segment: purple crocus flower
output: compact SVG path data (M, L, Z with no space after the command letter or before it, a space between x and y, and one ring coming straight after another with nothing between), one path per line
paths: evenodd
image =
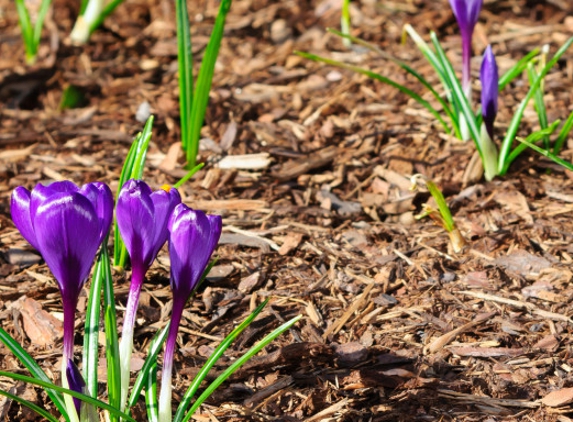
M498 109L499 78L498 74L498 70L495 57L490 46L488 44L483 57L480 73L480 78L482 87L481 98L483 122L491 139L493 139L493 129L494 121L496 117Z
M70 389L74 391L85 393L86 384L79 370L75 364L72 359L68 359L66 371L66 375ZM73 401L78 415L80 414L81 400L75 397L74 396Z
M139 298L145 274L152 264L161 248L167 240L168 234L167 225L169 217L176 205L182 201L176 189L167 187L153 192L145 182L131 179L127 181L121 189L118 199L116 213L119 230L131 260L132 268L132 277L124 321L120 349L122 411L127 397L129 382L129 372L131 356L133 347L133 331Z
M451 6L459 26L462 40L462 87L467 96L471 90L470 74L471 68L470 63L471 55L472 37L475 26L478 20L479 14L482 8L483 0L449 0Z
M171 319L165 349L162 379L162 385L159 402L159 422L171 421L171 380L173 359L178 329L185 304L198 284L209 262L211 256L220 238L222 227L222 220L220 216L208 215L201 211L193 210L183 204L179 204L175 208L170 218L168 226L169 234L169 251L171 263L171 277L170 281L173 294L173 303Z
M63 373L67 371L66 365L73 357L75 311L80 291L86 280L98 249L109 230L113 211L113 198L110 190L105 184L98 182L88 183L80 188L70 181L61 181L46 185L37 185L31 192L23 187L17 187L13 192L11 199L11 212L14 223L26 240L40 252L56 279L62 295L64 319L63 354ZM66 377L62 376L65 385L67 382Z

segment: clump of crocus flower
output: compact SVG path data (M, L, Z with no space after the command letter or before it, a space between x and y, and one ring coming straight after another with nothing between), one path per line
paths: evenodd
M174 353L176 344L176 339L183 311L187 301L198 285L209 263L210 258L220 238L222 227L222 220L220 216L212 215L207 215L201 211L193 210L183 204L179 204L175 208L169 220L168 226L169 234L169 251L171 263L171 273L170 282L173 293L173 303L171 319L165 347L161 389L159 401L159 422L171 422L172 408L171 392L172 388L171 383Z
M130 257L132 269L132 276L128 300L126 308L120 345L121 389L121 405L123 410L127 398L130 375L130 364L133 347L133 332L140 294L145 275L168 238L167 226L169 218L177 204L182 201L177 189L166 187L153 192L147 184L140 180L128 180L121 189L117 204L116 217L120 233Z
M498 173L498 151L494 141L494 123L498 109L498 87L499 81L498 70L495 58L490 45L485 49L480 71L480 80L482 85L481 98L482 111L483 121L480 132L480 145L482 152L485 175L487 180L492 180Z
M62 295L64 319L62 378L64 386L68 386L81 393L81 382L75 378L68 381L68 377L77 374L69 369L74 366L73 357L75 311L80 292L86 280L98 249L110 228L113 210L113 199L110 189L104 184L99 182L89 183L80 188L68 180L45 185L38 184L31 192L23 187L15 188L11 198L11 212L14 223L25 239L40 252L56 279ZM77 420L76 406L71 397L66 395L66 404L71 416Z

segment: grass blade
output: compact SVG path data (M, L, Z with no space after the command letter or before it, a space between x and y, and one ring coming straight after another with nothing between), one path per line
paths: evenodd
M200 132L204 122L215 66L224 32L224 28L227 15L231 6L232 0L222 0L219 9L215 22L212 33L206 48L197 78L191 112L190 127L190 143L187 147L186 151L187 155L187 164L190 169L195 166L198 152Z
M546 108L544 102L543 96L544 94L542 84L540 84L540 87L535 91L534 96L534 107L537 113L540 126L541 130L548 128L548 122ZM532 63L529 63L527 69L528 73L529 83L532 85L538 75L534 68ZM549 149L549 137L544 135L543 140L543 145L545 149Z
M124 0L112 0L104 6L103 10L101 11L96 20L91 23L89 31L90 36L97 28L101 26L103 22Z
M42 0L40 6L34 27L33 40L37 50L40 43L43 26L45 18L51 4L51 0Z
M158 413L157 390L157 361L153 359L153 362L150 368L147 378L147 383L145 395L146 399L146 408L148 416L148 422L158 422Z
M193 380L180 402L173 420L175 422L180 422L183 418L188 407L196 392L209 372L225 351L232 343L253 321L268 303L268 299L266 299L238 326L222 341L202 367Z
M37 49L38 45L34 41L34 32L31 21L30 16L25 4L24 0L15 0L15 3L18 16L18 21L21 29L22 37L24 44L26 56L26 60L29 64L34 61L37 53Z
M86 313L86 319L84 333L83 364L83 376L86 382L86 386L92 397L97 398L98 384L97 374L99 358L98 342L101 311L101 296L103 281L105 274L104 266L106 265L102 252L100 250L96 264L92 280ZM102 250L106 248L107 242L107 236L103 243Z
M52 422L58 422L58 419L42 408L31 402L1 389L0 390L0 396L4 396L30 409L41 416L46 420Z
M326 58L305 52L295 51L295 54L311 60L324 63L363 74L393 87L399 90L413 99L428 110L441 124L447 133L451 133L451 129L443 119L439 112L428 102L416 93L404 86L394 81L376 73L363 68L338 61Z
M504 175L507 171L509 167L507 162L509 157L513 141L514 140L525 109L528 103L549 71L557 62L570 46L573 42L573 36L567 40L567 41L556 53L553 57L543 68L540 72L516 111L504 138L501 146L498 166L500 175Z
M132 389L128 402L128 409L134 406L136 403L142 390L147 383L147 379L151 366L155 363L165 341L167 336L169 324L167 324L164 328L155 335L150 344L146 359L143 366L138 375Z
M49 389L78 398L83 401L102 409L107 410L110 414L116 418L121 418L131 422L137 422L132 418L111 405L78 392L58 386L50 382L46 382L38 379L18 374L2 371L0 371L0 377L5 377L41 387L47 391Z
M558 155L571 130L573 127L573 110L569 115L564 124L556 140L554 145L553 154Z
M49 384L51 381L35 360L24 350L20 344L16 341L0 326L0 340L20 361L30 372L33 377ZM62 395L51 389L46 389L46 392L65 419L69 421L69 419L64 401Z
M121 403L120 384L120 367L118 337L116 315L115 300L113 288L113 280L111 274L111 269L109 263L109 259L106 248L102 248L103 273L104 321L106 344L106 353L108 384L108 395L110 405L120 410ZM112 421L118 421L117 416L111 414Z
M175 0L176 10L177 30L178 60L179 86L179 97L180 115L181 137L182 148L186 151L190 148L190 136L191 112L193 101L193 60L189 18L186 0Z
M521 59L513 66L504 73L499 79L499 91L502 91L505 87L505 86L511 82L525 70L528 64L533 58L539 54L540 49L536 48Z
M449 232L453 231L455 227L455 224L450 210L444 197L442 193L439 189L430 179L425 182L430 193L434 199L438 207L441 216L443 220L445 230Z
M536 145L525 140L521 138L517 137L516 139L523 144L527 145L530 148L542 155L549 158L558 164L559 164L568 170L573 171L573 164L564 160L548 151L541 148Z
M214 380L195 402L186 415L182 422L186 422L190 420L194 413L205 400L229 377L261 350L269 344L280 335L292 327L296 322L302 318L302 315L298 315L280 326L272 332L266 336L224 371L218 378Z

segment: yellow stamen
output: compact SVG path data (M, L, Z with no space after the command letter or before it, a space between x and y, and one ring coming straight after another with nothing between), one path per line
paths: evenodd
M166 184L165 184L161 186L161 189L165 190L166 192L170 192L170 191L172 187Z

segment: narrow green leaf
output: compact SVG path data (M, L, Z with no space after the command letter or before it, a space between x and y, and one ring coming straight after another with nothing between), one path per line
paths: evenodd
M0 390L0 396L4 396L22 405L23 406L27 407L45 419L51 422L58 422L58 419L42 408L31 402L1 389Z
M179 188L186 182L193 177L194 174L202 168L204 167L204 163L200 163L194 167L184 176L177 182L175 183L174 187L178 189Z
M98 381L97 376L99 357L98 343L100 318L101 314L101 295L105 270L104 266L110 264L104 261L104 255L102 252L106 247L108 238L106 237L102 244L102 251L100 251L94 270L87 307L84 334L83 365L83 376L86 382L86 386L92 397L96 398L98 390Z
M142 390L147 383L147 379L151 366L157 361L157 357L162 349L163 344L165 341L167 336L169 324L168 324L160 331L158 331L150 343L149 349L144 364L135 381L128 401L128 409L132 407L136 404Z
M499 158L499 174L504 175L509 167L507 163L510 153L513 141L516 135L524 112L527 105L544 78L550 70L557 62L570 46L573 42L573 37L571 37L556 53L553 57L542 69L516 111L504 138L501 146Z
M503 169L502 170L506 173L513 161L525 150L526 150L528 145L525 143L536 143L543 139L543 138L548 137L555 131L560 123L560 121L558 120L551 124L548 128L544 129L534 132L527 136L524 142L517 145L511 152L509 156Z
M553 154L558 155L571 130L573 127L573 110L569 115L564 124L556 140L554 145Z
M124 0L112 0L105 5L101 13L99 14L97 19L91 23L89 30L90 36L97 28L101 26L104 21Z
M33 39L37 49L40 43L43 26L45 18L51 4L51 0L42 0L40 4L40 8L39 8L34 27Z
M107 411L116 418L121 418L131 422L137 422L128 415L120 411L116 408L106 403L81 393L58 386L50 382L46 382L38 379L18 374L2 371L0 371L0 377L5 377L41 387L46 390L49 389L75 397L85 402Z
M149 373L147 377L147 384L145 393L146 401L146 408L149 422L158 422L158 413L157 390L157 362L158 361L154 360L150 368Z
M26 54L26 60L29 62L34 62L37 52L38 45L34 41L34 32L31 21L30 16L26 7L24 0L15 0L15 3L18 16L18 21L20 26Z
M195 167L198 152L201 129L203 125L213 78L215 65L219 51L224 32L224 28L227 15L231 6L232 0L222 0L219 9L214 25L212 33L206 48L200 68L195 86L195 92L192 105L190 124L190 142L186 149L187 157L187 164L189 168Z
M173 420L175 422L180 422L183 418L195 394L203 381L216 362L218 361L225 351L240 334L248 327L264 308L268 304L268 299L266 299L238 326L223 340L207 360L193 380L180 402Z
M452 111L452 106L446 102L428 81L414 69L404 62L397 59L379 49L379 48L368 42L359 38L344 34L329 27L328 31L345 39L349 39L355 44L364 46L377 53L384 58L393 62L415 78L429 91L440 104L443 110L449 118L452 124L452 127L457 137L460 137L459 128L458 115Z
M442 193L439 189L431 180L427 180L426 184L430 193L436 202L444 223L446 231L451 232L455 229L455 224L451 212L447 203Z
M179 90L180 119L182 148L186 151L190 148L190 136L191 112L193 101L193 58L190 25L186 0L175 0L176 12L177 34L178 56Z
M477 149L483 162L484 158L481 144L481 137L476 122L476 118L462 89L459 81L454 71L452 66L447 57L435 33L431 32L430 36L436 51L436 54L444 71L445 77L445 82L447 86L452 92L452 96L454 103L459 110L463 113L471 135L474 140Z
M544 94L541 84L540 87L535 91L534 96L534 106L538 116L538 120L540 125L541 130L548 128L548 122L546 108L544 102ZM531 63L530 62L527 68L529 81L530 85L534 82L536 77L538 76L536 71ZM543 145L545 149L549 149L549 137L544 135L543 140Z
M108 386L108 396L110 405L118 409L121 407L121 395L120 391L121 387L120 376L121 376L120 367L118 336L116 315L115 300L111 270L109 263L109 259L106 248L102 248L102 260L104 261L103 270L103 292L104 322L106 342L106 353ZM112 421L118 421L117 416L111 415Z
M573 171L573 164L569 162L564 160L548 151L543 149L532 143L530 143L523 139L519 137L515 138L520 142L526 145L540 154L545 156L549 158L558 164L559 164L568 170Z
M229 377L261 350L294 325L303 316L299 315L280 326L265 337L242 356L238 359L217 378L211 383L195 402L186 415L182 422L186 422L189 421L195 412L204 401Z
M38 364L22 347L19 343L15 340L0 326L0 340L20 361L30 372L33 377L44 382L49 383L51 382L49 378ZM47 389L46 392L57 408L67 421L70 421L62 395L51 389Z
M428 110L441 124L447 133L451 133L451 130L440 114L431 104L416 93L404 86L390 79L369 70L345 63L308 53L305 52L295 51L295 54L308 59L319 62L354 71L355 72L363 74L393 87L399 90L413 99Z
M540 49L536 48L521 59L513 66L501 76L500 75L498 86L499 84L499 91L502 91L505 87L505 86L511 82L524 71L530 61L534 58L539 54Z

